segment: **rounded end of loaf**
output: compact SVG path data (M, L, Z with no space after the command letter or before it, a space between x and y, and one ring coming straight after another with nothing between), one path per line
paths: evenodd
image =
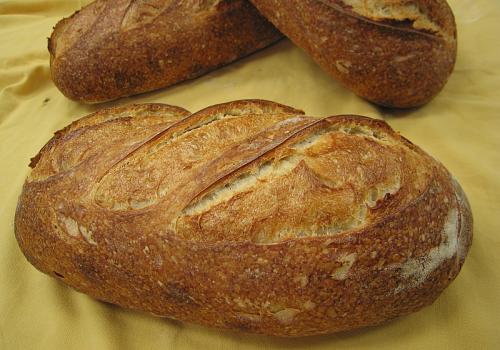
M456 25L453 13L446 1L410 0L393 2L385 0L372 0L365 2L358 0L341 0L339 10L357 19L364 29L360 30L366 35L370 33L374 36L369 38L377 46L369 48L376 52L371 68L372 72L361 78L358 84L349 79L345 81L356 94L370 101L383 106L395 108L412 108L421 106L432 100L444 87L454 68L457 52L457 40ZM342 67L336 64L337 74L343 75Z
M428 103L442 91L454 69L457 52L456 41L455 37L446 40L430 37L425 40L430 42L415 42L410 40L414 45L413 51L409 50L404 54L396 51L392 52L388 49L385 63L373 64L377 73L364 79L361 83L355 83L349 80L343 82L362 98L381 106L392 108L413 108L422 106ZM410 47L410 42L404 44ZM408 36L414 36L413 32Z
M70 17L62 19L56 24L48 41L48 49L50 56L50 62L51 78L58 89L68 98L75 101L87 103L93 103L104 102L109 99L106 95L112 86L103 86L95 81L102 72L96 72L92 67L99 65L94 54L94 57L80 48L86 45L80 41L84 39L90 43L99 44L98 39L90 40L83 36L89 32L98 20L102 12L105 8L105 2L99 1L94 1L80 10L73 13Z

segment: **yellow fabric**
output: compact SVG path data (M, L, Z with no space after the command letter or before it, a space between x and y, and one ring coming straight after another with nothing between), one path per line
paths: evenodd
M46 39L59 18L70 14L88 1L52 0L0 1L0 289L0 349L324 349L500 349L500 114L500 2L496 0L452 0L451 4L458 22L459 50L455 71L441 94L429 104L419 109L404 111L380 109L355 96L325 74L302 52L287 41L196 80L137 97L106 104L110 106L135 102L161 102L182 106L193 111L211 104L242 98L260 98L273 100L300 108L315 116L349 113L383 118L404 135L443 162L462 184L471 202L475 221L473 246L461 273L456 280L433 305L417 313L375 328L336 335L298 339L280 339L212 329L162 319L104 304L72 290L34 269L24 258L17 245L14 235L13 222L17 199L28 171L28 163L54 132L76 119L104 106L86 106L66 99L54 86L50 78Z

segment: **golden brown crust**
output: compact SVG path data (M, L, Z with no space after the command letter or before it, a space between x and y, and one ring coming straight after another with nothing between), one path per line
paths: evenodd
M282 336L299 336L327 333L372 325L415 311L433 302L460 271L472 239L472 217L465 195L445 168L382 121L356 116L338 116L321 119L304 116L302 112L269 102L252 100L216 105L174 122L139 122L150 117L146 113L125 129L120 128L124 118L108 120L113 111L101 112L107 116L83 119L45 147L23 189L16 214L15 227L19 245L30 262L40 270L93 297L133 309L215 327L237 329ZM118 135L112 141L95 142L101 136ZM184 111L165 107L183 117Z
M418 106L428 102L442 89L453 69L456 57L456 28L453 14L445 0L295 0L291 1L259 0L250 1L279 29L306 52L326 71L348 88L363 98L384 106L408 108Z
M108 145L122 144L126 142L130 145L134 145L133 138L139 138L138 142L142 142L144 138L151 137L182 118L190 115L189 111L182 108L163 104L151 104L132 105L110 108L95 112L72 123L63 129L55 133L55 135L30 162L30 167L38 169L30 175L30 178L46 177L65 169L73 166L77 163L81 163L92 155L98 155ZM60 143L65 143L69 150L55 147ZM51 155L43 157L46 153ZM110 123L114 127L108 127Z
M174 84L181 81L194 78L267 46L281 38L281 34L246 0L194 0L186 1L172 0L168 1L150 0L97 0L67 19L63 19L57 24L49 41L52 78L57 87L69 98L88 103L102 102L149 91Z

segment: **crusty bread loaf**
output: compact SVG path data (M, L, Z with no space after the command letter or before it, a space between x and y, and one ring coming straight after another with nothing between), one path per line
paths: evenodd
M171 0L97 0L70 17L59 22L56 26L49 41L52 80L68 98L89 103L102 102L149 91L174 84L184 80L196 77L262 48L280 39L282 35L246 0L191 0L187 1Z
M258 9L287 36L310 55L325 70L358 95L377 104L392 107L415 107L428 102L442 89L453 69L456 56L456 28L453 14L445 0L294 0L286 1L264 0L250 0Z
M417 310L433 302L459 272L472 240L472 218L467 199L456 181L443 166L393 130L383 121L348 115L316 119L291 108L267 101L237 101L210 107L191 115L175 106L147 105L105 110L70 125L55 136L32 162L32 171L23 188L16 213L15 228L18 243L29 261L38 269L95 298L137 310L205 325L283 336L299 336L326 333L373 325Z

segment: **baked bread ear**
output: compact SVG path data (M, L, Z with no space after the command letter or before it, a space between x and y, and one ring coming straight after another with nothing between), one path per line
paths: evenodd
M457 52L456 29L453 13L445 0L297 0L285 1L263 0L251 0L261 13L296 44L307 52L323 69L356 94L379 105L404 108L419 106L428 102L442 89L453 70Z
M128 308L214 327L236 329L281 336L301 336L334 332L378 324L392 318L414 312L432 303L459 273L472 240L472 218L467 199L457 182L441 164L391 129L385 122L358 116L336 116L320 119L304 116L301 111L270 102L251 100L212 106L188 116L185 110L167 106L137 106L106 110L75 123L58 134L42 149L24 186L16 212L15 233L23 253L36 268L93 297Z
M193 0L189 1L139 0L97 0L56 25L49 41L52 80L62 93L73 100L89 103L102 102L149 91L168 86L189 79L194 78L263 48L280 39L282 35L246 0Z

